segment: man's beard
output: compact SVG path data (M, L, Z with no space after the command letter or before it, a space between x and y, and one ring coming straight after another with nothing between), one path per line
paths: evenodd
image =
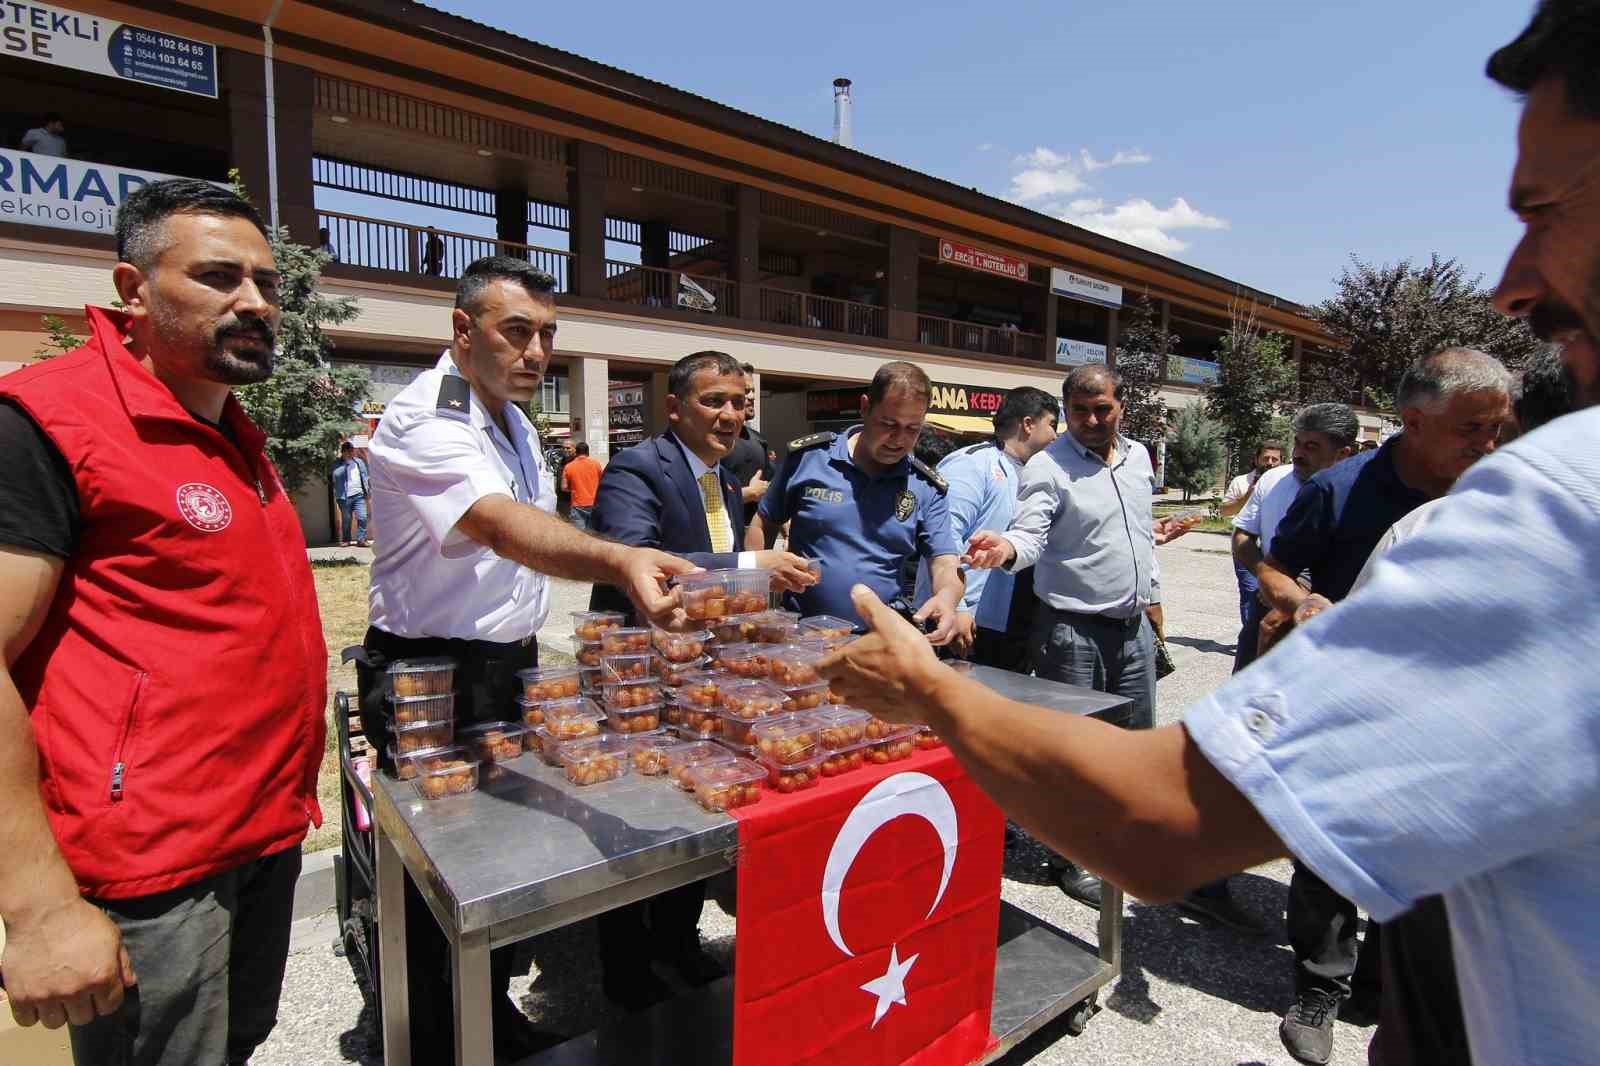
M1551 298L1541 302L1529 313L1527 321L1531 331L1540 339L1560 345L1559 336L1578 332L1592 352L1600 353L1600 262L1597 262L1586 293L1584 312L1580 313L1561 301ZM1600 405L1600 365L1592 365L1588 368L1594 380L1585 383L1573 369L1573 360L1562 354L1562 364L1567 386L1577 408Z
M241 320L231 315L219 324L214 332L213 343L204 360L204 368L219 382L230 385L246 385L261 382L270 377L274 368L275 350L275 335L271 325L260 319ZM230 337L248 338L257 342L256 350L227 349L223 343Z

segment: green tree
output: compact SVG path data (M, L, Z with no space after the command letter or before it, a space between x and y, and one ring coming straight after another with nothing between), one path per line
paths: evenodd
M1174 420L1172 437L1168 440L1166 455L1166 482L1182 490L1186 503L1193 495L1208 493L1215 487L1224 462L1223 426L1206 415L1203 404L1195 403L1179 409Z
M46 314L41 317L41 325L47 336L34 354L35 361L42 361L78 348L84 343L84 338L77 336L63 319L55 315Z
M1218 370L1217 379L1205 389L1206 412L1221 424L1222 437L1233 468L1249 462L1261 442L1274 432L1274 418L1286 412L1296 391L1296 372L1289 355L1289 342L1281 333L1263 332L1254 305L1236 304L1232 309L1230 330L1220 338L1215 354Z
M1392 409L1394 392L1404 371L1417 359L1447 346L1478 348L1499 357L1511 369L1521 369L1529 358L1544 347L1523 322L1498 315L1491 303L1491 294L1479 277L1468 277L1457 260L1433 254L1425 265L1406 259L1393 264L1373 265L1353 255L1337 280L1337 295L1308 309L1311 316L1347 346L1347 351L1327 360L1307 361L1306 399L1351 402L1353 398L1384 410Z
M1147 294L1140 294L1132 303L1120 325L1115 353L1115 368L1123 380L1124 394L1121 432L1131 439L1152 444L1167 436L1169 410L1159 394L1165 355L1179 341L1175 334L1163 333L1159 312Z

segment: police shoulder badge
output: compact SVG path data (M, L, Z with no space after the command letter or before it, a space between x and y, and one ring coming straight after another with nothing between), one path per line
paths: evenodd
M897 520L904 521L909 519L916 509L916 499L913 493L908 489L903 489L897 497L895 509L895 516Z

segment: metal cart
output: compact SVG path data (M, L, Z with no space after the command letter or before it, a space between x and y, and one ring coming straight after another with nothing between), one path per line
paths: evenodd
M387 1066L410 1066L405 921L386 918L403 914L404 878L413 878L450 945L458 1066L489 1066L493 1061L489 993L489 951L731 868L736 858L737 822L725 814L708 813L657 781L632 776L604 789L579 789L531 755L505 763L478 791L439 805L419 800L410 783L375 774L370 791L357 778L341 744L347 796L339 912L352 965L368 974L377 990ZM1068 1029L1078 1033L1095 1010L1097 991L1120 973L1122 893L1107 884L1094 948L1007 904L1001 908L992 1027L1000 1041L982 1061L992 1062L1053 1018L1068 1014ZM628 1025L587 1033L526 1061L547 1066L607 1063L730 1063L733 983L726 979L629 1018ZM1130 701L1106 694L975 666L971 675L1004 696L1125 725ZM353 797L368 798L374 827L370 845L353 827Z

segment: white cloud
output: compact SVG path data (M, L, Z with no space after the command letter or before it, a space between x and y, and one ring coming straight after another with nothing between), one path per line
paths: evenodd
M1111 159L1102 161L1095 159L1086 147L1080 151L1081 162L1085 173L1092 173L1099 170L1111 167L1142 164L1151 162L1153 157L1142 150L1125 151L1121 150L1116 151Z
M1102 234L1158 253L1171 254L1185 250L1189 243L1172 234L1176 230L1227 230L1230 225L1228 220L1196 210L1182 197L1176 197L1168 207L1158 207L1146 198L1133 197L1108 209L1102 200L1078 200L1068 205L1068 210L1059 214L1063 219Z

